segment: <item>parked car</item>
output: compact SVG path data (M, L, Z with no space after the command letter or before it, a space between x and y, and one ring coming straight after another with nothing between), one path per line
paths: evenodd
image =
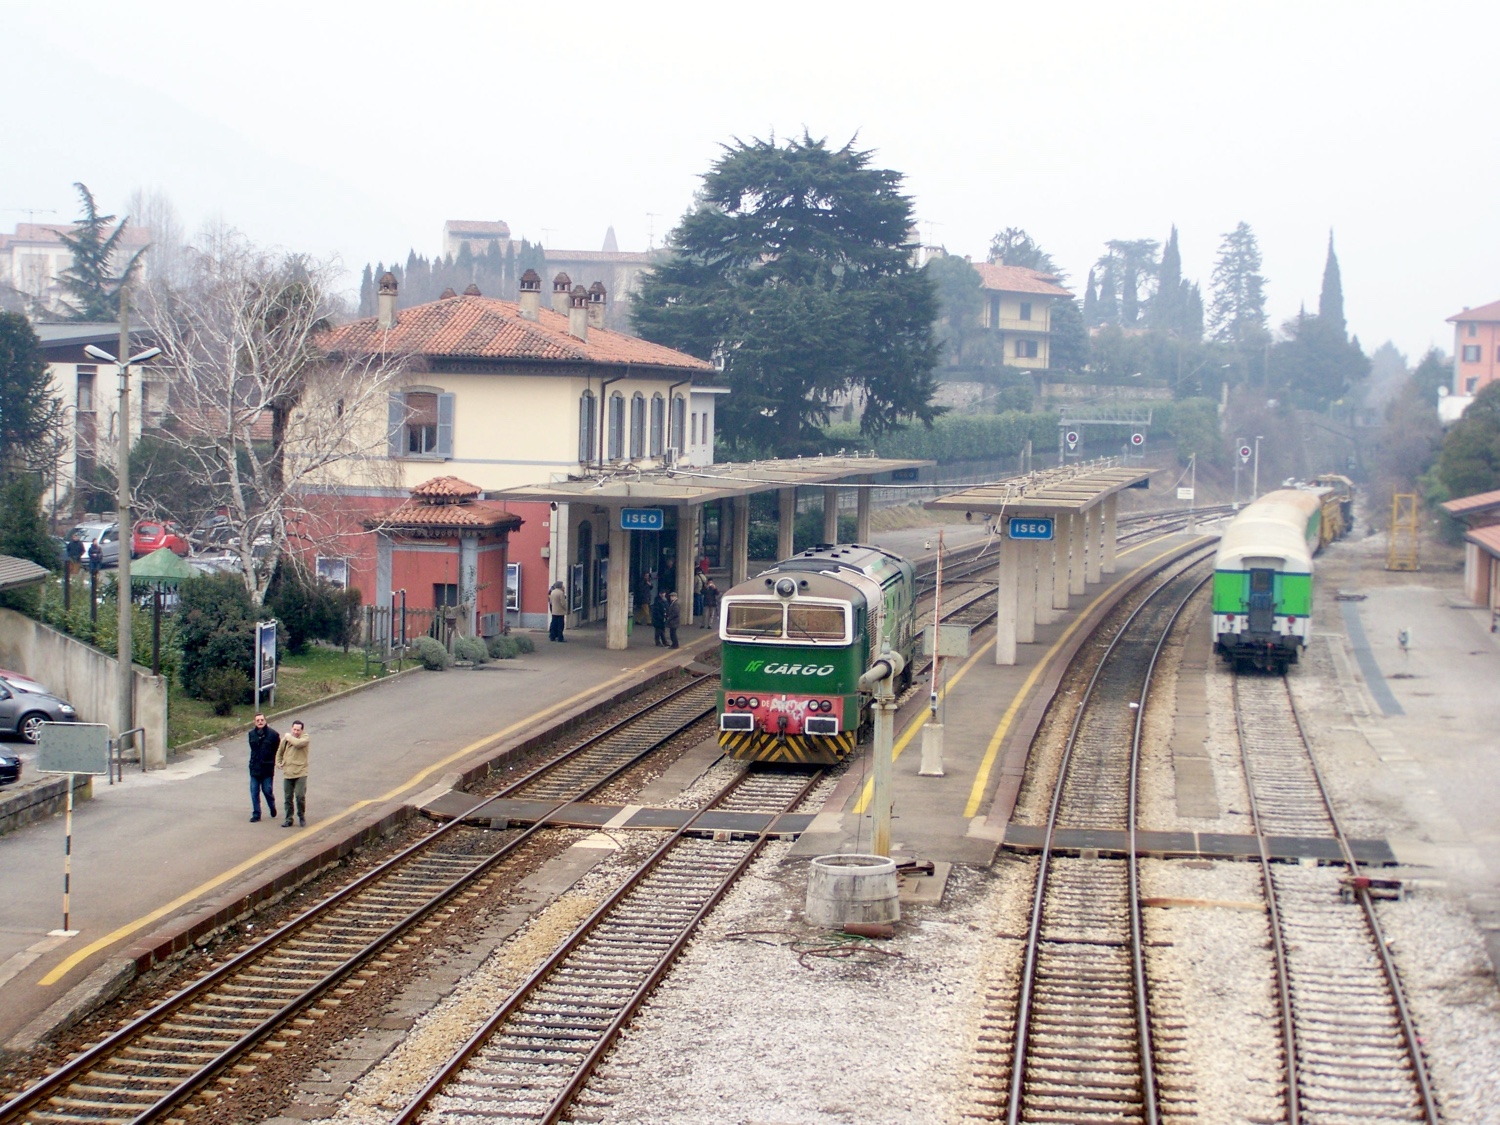
M6 682L11 686L25 693L51 695L50 691L41 683L26 675L15 671L0 668L0 679Z
M89 552L94 542L99 542L102 553L102 567L113 567L118 565L119 553L119 537L118 524L114 522L90 522L76 525L69 533L70 537L76 535L84 545L84 565L87 565Z
M43 723L48 722L77 722L76 710L69 704L53 695L21 692L0 680L0 732L14 733L31 743L37 743Z
M21 758L15 754L7 753L0 753L0 785L11 784L19 781L21 773Z
M234 534L226 516L216 514L207 518L194 529L188 537L192 545L201 551L206 551L223 548Z
M185 556L189 554L189 543L178 531L177 526L170 521L142 520L134 526L132 538L132 558L139 557L164 547L171 549L177 556Z

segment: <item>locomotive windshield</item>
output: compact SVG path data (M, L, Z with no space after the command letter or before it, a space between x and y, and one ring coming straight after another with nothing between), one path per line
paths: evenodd
M780 638L783 633L783 621L784 605L779 602L731 602L728 608L726 631L727 635L750 638Z
M792 604L788 608L787 635L793 639L844 641L846 633L846 608L841 606Z

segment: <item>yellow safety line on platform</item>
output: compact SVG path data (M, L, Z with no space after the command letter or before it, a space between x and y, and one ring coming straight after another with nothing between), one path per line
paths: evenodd
M1028 676L1001 719L987 746L965 807L964 818L968 820L976 815L982 802L992 768L1003 740L1022 704L1028 696L1043 669L1047 667L1071 635L1082 623L1096 605L1132 576L1127 574L1099 593L1084 611L1072 622ZM1147 568L1173 552L1169 549L1145 561L1141 568ZM1119 553L1123 555L1168 537L1162 536L1155 540L1148 540Z
M1045 667L1098 599L1104 597L1130 575L1125 575L1100 593L1068 628L1037 665L1008 709L988 747L975 783L975 792L982 793L1001 739L1008 728L1020 701L1029 692L1040 668ZM930 709L910 723L893 746L893 761L897 759L929 719ZM939 694L940 702L948 693L992 646L992 642L984 644L941 689ZM851 811L855 815L864 815L873 797L874 783L870 778L865 783L858 800ZM1171 537L1164 534L1118 552L1120 557ZM1171 552L1164 552L1143 565L1149 565ZM971 794L969 805L977 807L978 799ZM970 818L976 813L966 808L965 817Z
M426 767L404 782L379 797L357 801L338 813L314 824L309 831L316 831L334 823L367 806L392 800L447 766L477 751L580 701L673 657L663 654L521 719L496 732L474 741L445 758ZM69 956L40 979L40 986L49 986L58 982L86 959L212 891L234 878L296 845L305 837L300 833L265 850L192 889L171 902L139 918L125 924ZM712 636L683 645L687 650Z

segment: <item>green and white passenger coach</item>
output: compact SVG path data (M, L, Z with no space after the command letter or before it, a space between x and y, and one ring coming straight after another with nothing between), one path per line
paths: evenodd
M1281 673L1296 662L1309 637L1313 590L1313 556L1324 543L1343 532L1346 522L1340 511L1349 502L1328 487L1280 488L1252 503L1232 521L1220 540L1216 557L1212 600L1214 649L1235 667L1251 667Z
M908 683L913 660L915 607L914 568L906 559L874 547L850 544L812 548L725 592L721 605L720 634L722 650L719 708L720 743L727 755L740 760L830 764L846 758L863 738L868 725L870 696L859 691L858 680L885 643L905 657Z

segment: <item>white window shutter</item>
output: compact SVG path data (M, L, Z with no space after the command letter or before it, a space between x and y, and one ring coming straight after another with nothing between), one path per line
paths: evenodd
M388 454L392 457L398 457L404 452L402 438L406 420L406 410L404 396L401 392L391 392L388 401Z
M454 431L455 395L451 393L443 393L438 395L437 451L439 456L451 460L454 455Z

